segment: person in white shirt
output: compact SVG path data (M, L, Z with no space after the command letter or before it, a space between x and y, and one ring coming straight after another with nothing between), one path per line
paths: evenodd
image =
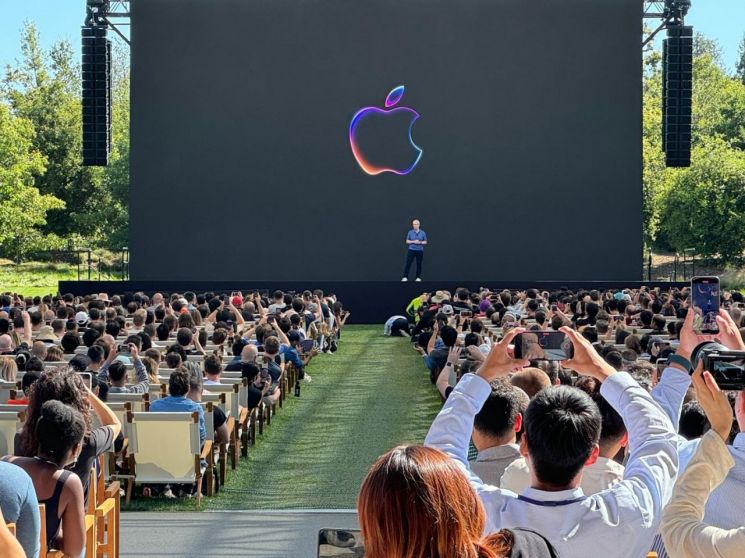
M468 469L467 452L474 417L491 392L490 382L526 365L510 357L507 346L522 329L513 329L495 347L477 373L466 375L454 389L429 431L424 444L441 449L462 466L485 506L488 518L485 531L489 533L505 528L536 525L562 556L602 556L606 558L638 558L646 556L660 522L662 509L670 498L678 466L676 433L671 421L643 388L626 373L615 371L594 349L590 343L574 330L564 327L562 331L568 336L574 346L574 357L564 364L582 375L589 375L601 382L601 394L623 418L628 430L629 457L623 479L612 488L591 496L585 496L580 486L583 468L598 460L601 414L588 395L567 386L549 387L538 394L527 408L521 450L531 467L531 486L520 495L486 484Z
M203 366L204 366L205 378L202 384L206 386L213 385L219 385L222 372L222 361L217 355L211 354L205 358Z
M722 392L709 372L703 372L700 366L693 376L697 397L707 416L712 428L702 438L689 464L677 480L671 501L664 510L661 531L667 552L677 558L698 558L702 557L739 558L745 554L745 522L741 512L732 518L736 523L734 527L725 529L707 524L704 515L706 503L713 490L724 487L722 483L728 475L732 475L737 463L726 443L729 438L732 422L732 411L726 393ZM737 406L738 421L744 419L742 406ZM730 500L736 506L742 506L742 501ZM742 391L737 395L742 402Z
M580 485L585 495L592 495L612 487L623 479L624 471L624 466L612 459L628 444L628 434L622 418L599 393L600 385L595 379L588 377L581 377L574 386L588 393L598 406L602 418L602 422L599 443L600 450L596 462L584 468ZM531 485L530 469L525 458L521 458L512 462L501 477L501 487L519 494Z
M479 412L475 415L472 440L478 451L476 460L470 462L471 471L487 484L500 486L500 479L506 468L521 456L517 442L517 434L522 429L523 417L529 403L529 398L523 391L516 387L506 383L497 382L492 385L492 391Z

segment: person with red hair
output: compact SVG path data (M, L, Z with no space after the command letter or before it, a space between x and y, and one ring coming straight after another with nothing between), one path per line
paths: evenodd
M552 546L540 534L524 529L502 530L483 538L486 521L484 507L459 465L440 450L419 445L397 446L379 458L371 468L362 484L357 505L366 558L554 558L558 556Z

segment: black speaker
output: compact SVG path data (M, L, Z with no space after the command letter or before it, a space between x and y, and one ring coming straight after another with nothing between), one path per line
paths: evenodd
M666 167L690 167L691 153L692 95L693 75L693 30L691 26L676 25L668 28L667 37L663 42L662 99L662 136Z
M84 26L82 30L82 118L83 146L82 150L83 166L107 166L111 142L111 43L107 38L107 28L99 26Z

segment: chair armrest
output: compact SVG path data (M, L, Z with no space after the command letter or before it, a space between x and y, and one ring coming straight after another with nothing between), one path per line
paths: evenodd
M120 493L121 486L119 481L112 481L109 485L105 487L104 492L104 498L113 498Z
M247 408L242 407L240 408L239 417L239 423L242 425L246 425L248 420L249 412Z
M95 509L95 517L104 517L114 510L116 503L113 498L107 498L104 502Z
M207 457L211 456L212 452L212 444L213 446L212 440L205 440L200 457L202 459L207 459Z

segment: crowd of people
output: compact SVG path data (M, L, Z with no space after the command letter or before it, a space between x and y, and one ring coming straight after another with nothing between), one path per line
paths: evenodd
M411 301L404 314L391 317L385 325L385 334L411 338L444 402L422 446L399 446L381 457L364 480L357 505L367 557L569 557L590 556L702 558L712 556L733 558L745 555L745 522L741 513L745 489L745 397L742 391L726 393L693 354L701 344L716 341L729 351L743 351L745 298L737 291L721 293L717 335L698 332L689 289L640 288L636 289L541 292L537 290L472 293L465 289L425 293ZM514 344L517 335L546 330L561 332L572 349L563 361L516 358Z
M297 293L272 292L155 294L151 297L141 293L112 296L102 294L80 297L71 295L27 298L12 293L0 295L0 378L5 386L12 386L16 396L0 402L24 410L25 421L11 444L12 452L0 459L0 510L5 523L16 523L16 538L8 538L0 531L0 545L20 545L24 556L34 558L40 555L40 525L39 504L44 504L47 547L63 551L67 556L80 557L85 545L85 503L88 499L90 472L101 454L122 448L122 422L106 403L109 394L144 394L167 377L168 395L150 402L151 412L198 412L201 443L207 436L203 406L199 404L203 394L219 383L224 370L239 371L248 384L247 406L272 405L281 397L281 378L286 362L295 366L299 380L312 381L306 365L320 352L335 353L342 328L349 314L335 296L318 291ZM214 407L214 439L225 442L228 436L225 413ZM177 496L169 485L143 487L143 495ZM181 486L182 493L188 496L195 486Z

